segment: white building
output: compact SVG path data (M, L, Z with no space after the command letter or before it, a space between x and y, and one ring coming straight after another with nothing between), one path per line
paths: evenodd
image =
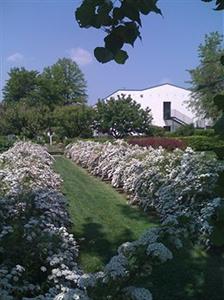
M178 126L182 125L195 123L194 124L199 127L204 127L204 122L198 120L195 116L187 107L187 102L191 96L191 91L184 88L179 87L172 84L163 84L156 86L152 87L141 90L118 90L104 99L108 99L112 97L117 98L117 96L123 94L127 96L129 95L144 108L149 107L151 110L153 119L152 124L158 126L164 127L168 131L175 131Z

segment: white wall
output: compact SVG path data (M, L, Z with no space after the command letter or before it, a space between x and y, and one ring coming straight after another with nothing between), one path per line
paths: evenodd
M153 119L152 124L159 126L165 126L165 123L163 119L163 102L167 101L171 101L171 110L176 109L190 118L195 118L194 114L187 108L185 101L189 99L191 92L188 90L168 84L164 84L162 85L143 90L134 91L130 90L120 90L105 98L108 99L111 97L117 97L117 95L125 94L126 96L131 95L131 97L139 103L140 103L143 108L149 107L152 113Z

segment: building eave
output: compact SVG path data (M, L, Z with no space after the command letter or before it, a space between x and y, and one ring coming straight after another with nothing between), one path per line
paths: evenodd
M189 92L191 92L191 90L174 84L168 83L162 83L164 84L160 84L146 88L142 89L119 89L115 91L102 99L104 100L110 98L111 96L119 92L143 92L147 90L153 89L159 87L165 86L166 85L174 87L185 90Z

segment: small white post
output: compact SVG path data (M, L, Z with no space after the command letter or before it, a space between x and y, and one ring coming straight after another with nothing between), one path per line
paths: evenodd
M49 138L49 142L52 147L53 141L53 137L54 133L51 134L50 130L47 134Z

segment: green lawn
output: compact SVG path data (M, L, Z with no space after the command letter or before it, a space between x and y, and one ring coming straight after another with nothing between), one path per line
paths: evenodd
M62 156L57 156L55 164L55 169L62 177L63 181L63 192L69 201L69 209L71 218L73 222L72 232L77 240L79 238L80 250L80 262L85 271L94 271L98 270L109 261L110 257L114 255L118 246L125 241L130 241L138 238L145 229L155 224L155 218L149 217L137 208L132 207L128 205L125 196L119 193L110 185L103 182L99 179L89 175L86 170L84 170Z

